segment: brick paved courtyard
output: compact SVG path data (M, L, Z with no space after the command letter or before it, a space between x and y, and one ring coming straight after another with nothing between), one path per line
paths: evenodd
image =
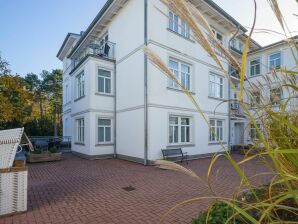
M26 213L0 218L0 223L28 223L32 224L39 223L120 223L159 223L160 217L170 208L177 203L196 196L208 196L208 189L201 184L182 174L171 171L159 169L155 167L149 167L121 160L102 160L90 161L78 158L70 154L64 154L64 161L49 163L35 164L29 165L28 209ZM236 173L225 159L221 157L215 167L213 181L214 188L217 193L224 196L230 196L239 180ZM209 202L205 201L187 205L173 213L167 218L166 223L190 223L192 217L196 217L199 210L203 210ZM191 161L185 166L193 170L201 177L205 177L211 159L201 159L199 160ZM252 175L266 170L260 161L254 160L242 167L246 173ZM126 191L121 188L130 186L135 187L134 191ZM258 178L258 182L265 182L269 180ZM236 160L241 156L235 155Z

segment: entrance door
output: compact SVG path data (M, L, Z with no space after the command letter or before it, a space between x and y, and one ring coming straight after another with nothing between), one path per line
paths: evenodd
M234 144L237 145L243 145L244 143L244 123L235 123L234 130Z

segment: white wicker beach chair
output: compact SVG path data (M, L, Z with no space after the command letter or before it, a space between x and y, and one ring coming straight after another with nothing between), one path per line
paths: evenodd
M0 131L0 169L10 168L14 165L13 164L17 149L21 141L22 136L24 131L24 128L18 128L16 129L4 130Z

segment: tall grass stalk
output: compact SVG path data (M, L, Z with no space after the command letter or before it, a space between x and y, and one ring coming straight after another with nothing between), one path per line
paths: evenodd
M217 40L207 20L199 10L187 0L159 0L164 4L187 24L192 31L191 36L211 57L225 76L236 95L247 118L255 129L257 133L258 139L240 162L235 161L224 144L219 139L215 130L211 128L208 120L201 109L199 99L195 99L188 89L179 81L160 57L147 47L144 50L152 64L170 79L174 80L185 93L195 107L197 111L204 120L219 142L225 154L213 155L207 174L208 179L206 183L193 172L179 165L166 161L157 161L157 165L162 168L178 171L194 178L209 187L210 195L202 197L198 197L187 200L176 205L165 214L164 218L176 209L185 204L200 200L210 199L222 202L234 209L233 214L226 223L241 219L245 223L282 223L291 221L280 217L280 211L298 215L298 123L297 96L298 92L297 83L297 70L298 64L295 52L298 48L296 42L290 38L286 40L291 50L296 66L290 69L286 68L274 70L269 74L263 76L262 82L252 83L246 78L247 64L247 58L256 20L257 5L255 0L254 21L244 47L241 63ZM235 197L225 198L215 194L210 180L213 167L220 155L227 158L241 178L239 189L244 185L254 197L252 201L239 200L239 193L235 192ZM260 173L254 176L270 175L272 178L267 188L269 197L263 197L257 194L258 188L251 183L252 177L246 176L240 165L260 156L266 157L272 172ZM247 101L257 91L261 92L264 87L269 88L279 88L287 93L287 98L279 99L277 95L272 94L271 99L261 95L254 111ZM285 37L290 32L276 0L267 0L283 30ZM219 57L218 52L226 59L227 63L240 73L240 90L237 89ZM263 149L254 155L249 154L256 146ZM261 215L255 216L257 210ZM288 206L287 201L292 201ZM211 205L209 211L213 210ZM276 111L276 107L281 108ZM276 191L277 186L280 191Z

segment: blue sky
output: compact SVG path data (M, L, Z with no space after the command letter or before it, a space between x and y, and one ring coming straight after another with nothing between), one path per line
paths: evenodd
M49 70L62 67L61 62L55 57L67 33L72 32L78 33L82 30L86 29L106 1L107 0L51 0L47 1L37 0L1 0L0 17L1 28L0 37L0 48L1 54L11 65L12 72L22 75L32 72L38 74L44 69ZM252 0L213 0L217 3L245 26L250 26L252 19ZM257 28L269 28L280 31L277 21L275 20L266 0L257 0L259 7ZM281 6L291 30L298 31L298 18L293 17L293 13L298 14L298 4L293 0L282 0ZM280 37L269 36L265 34L257 34L253 37L263 45L271 43L280 39Z

